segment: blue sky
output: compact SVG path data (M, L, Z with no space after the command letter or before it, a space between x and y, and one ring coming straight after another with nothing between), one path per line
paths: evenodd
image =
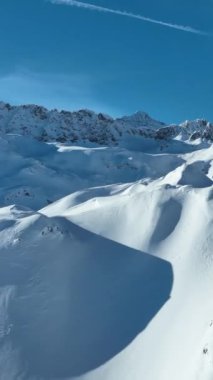
M57 5L45 0L1 0L0 9L0 42L1 50L0 73L0 99L14 104L27 103L37 103L52 108L62 108L71 109L88 108L109 113L114 116L133 113L138 110L146 111L154 117L167 122L178 122L186 119L201 118L213 119L213 37L183 31L127 17L64 5ZM92 0L87 1L98 6L130 12L173 24L186 25L212 34L213 0Z

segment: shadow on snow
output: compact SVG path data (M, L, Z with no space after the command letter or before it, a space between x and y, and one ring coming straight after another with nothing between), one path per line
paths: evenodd
M91 233L62 218L46 218L46 223L55 223L66 232L62 239L39 238L34 248L30 247L29 242L28 231L19 247L19 252L13 248L0 254L0 285L17 285L17 290L8 306L10 321L12 328L9 336L14 346L19 349L23 368L27 368L27 378L33 377L53 379L80 375L100 366L127 347L134 338L143 331L151 320L170 297L173 279L172 267L169 263L163 260L124 246Z

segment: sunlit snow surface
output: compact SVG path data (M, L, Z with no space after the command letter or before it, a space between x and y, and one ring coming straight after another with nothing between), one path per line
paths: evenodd
M8 115L2 119L0 144L1 180L0 198L0 380L66 380L70 379L101 380L213 380L213 303L212 299L213 271L213 147L207 139L189 140L183 130L174 138L158 139L156 137L125 133L113 144L95 144L80 137L78 142L38 141L37 136L22 133L19 128L22 121L15 119L17 129L7 130L11 119ZM126 128L126 123L132 123L132 128L137 128L138 115L132 119L123 118L120 127ZM189 124L193 134L202 124ZM152 126L144 113L140 117ZM155 130L162 125L155 122L153 126Z

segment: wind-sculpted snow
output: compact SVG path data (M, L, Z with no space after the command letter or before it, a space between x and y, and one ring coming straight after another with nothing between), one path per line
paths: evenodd
M1 234L4 244L0 256L0 305L1 309L0 328L0 355L5 355L5 363L1 363L1 378L15 379L19 376L23 379L47 379L66 378L81 374L98 367L113 357L131 343L134 338L144 330L150 321L169 298L172 286L173 277L171 265L165 261L123 246L88 232L74 225L63 218L46 218L42 215L12 208L2 209L3 215L2 219L8 222L17 218L16 226L7 223ZM14 350L16 355L14 360Z
M212 124L202 120L188 121L180 125L166 125L152 119L144 112L118 119L85 110L77 112L51 111L35 106L14 107L1 102L0 107L0 183L0 379L11 380L211 380L213 376L213 304L212 300L213 266L213 165Z

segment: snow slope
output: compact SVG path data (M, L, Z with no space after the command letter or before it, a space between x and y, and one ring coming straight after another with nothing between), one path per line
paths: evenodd
M140 112L132 116L114 120L108 116L83 110L75 113L51 111L35 106L14 107L0 103L0 159L1 163L0 220L0 378L4 380L142 380L213 380L213 302L211 297L213 278L213 166L212 124L201 120L186 122L178 126L167 126L150 118L147 114ZM69 137L75 132L76 139Z
M1 250L1 293L0 297L1 313L4 317L1 323L1 378L41 379L70 378L96 368L119 353L143 330L165 302L169 299L172 283L172 269L170 264L144 253L131 249L90 233L74 225L62 217L48 218L38 213L34 213L10 206L1 210L4 229L1 233L1 240L4 244Z

